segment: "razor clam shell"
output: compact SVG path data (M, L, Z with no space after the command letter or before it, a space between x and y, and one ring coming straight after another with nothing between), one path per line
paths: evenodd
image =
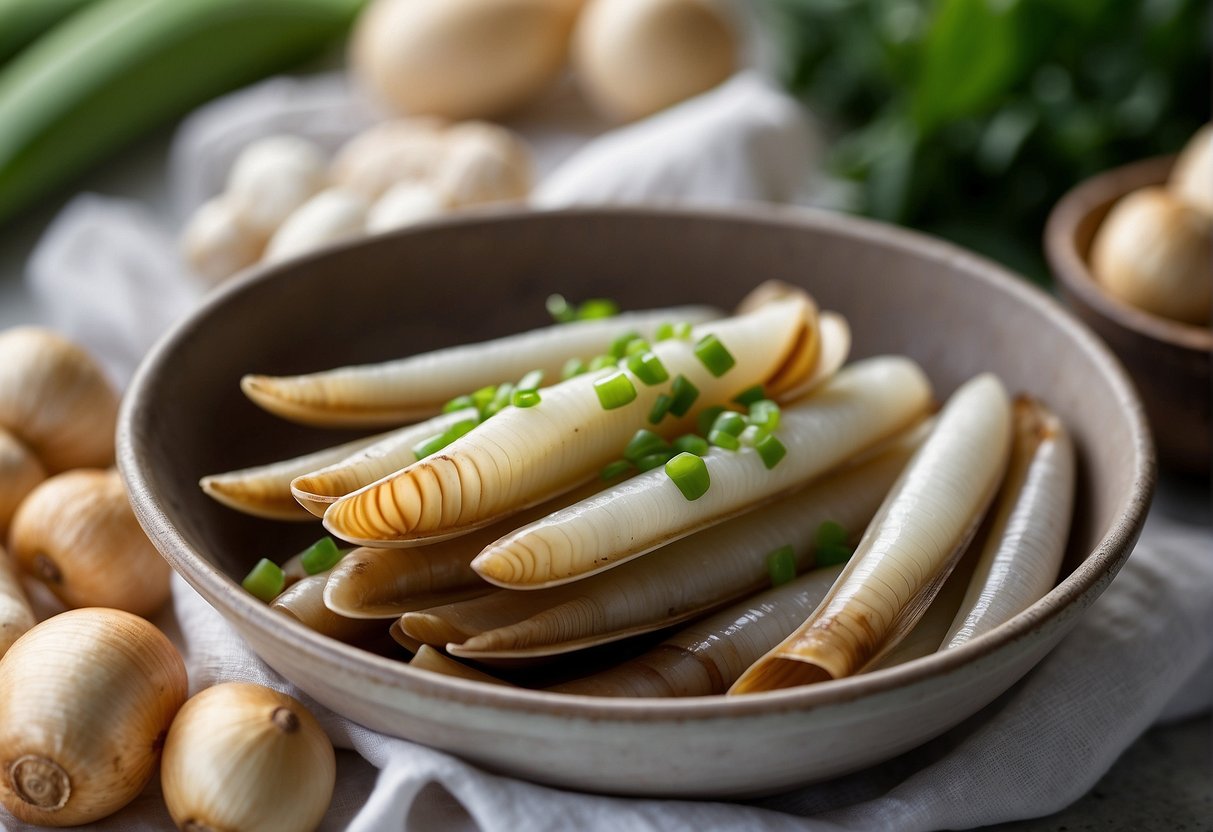
M277 596L270 605L271 609L294 618L316 632L344 642L357 642L382 631L382 624L378 622L345 618L334 613L325 606L323 598L324 586L328 578L329 572L323 572L299 580Z
M493 685L512 687L508 682L468 666L445 655L437 649L426 644L420 644L409 664L412 668Z

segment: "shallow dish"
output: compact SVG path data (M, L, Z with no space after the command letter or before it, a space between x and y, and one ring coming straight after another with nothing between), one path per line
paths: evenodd
M599 792L719 798L769 793L865 767L920 744L973 714L1020 678L1062 638L1123 565L1142 527L1154 484L1153 452L1139 404L1122 370L1100 342L1044 295L988 261L916 234L831 214L749 209L744 212L597 210L468 217L370 239L250 275L219 293L165 338L143 365L125 402L119 434L120 462L142 525L174 568L229 620L270 665L328 707L372 728L454 752L484 767L541 782ZM245 401L237 381L247 371L290 373L396 356L542 325L544 297L557 289L574 298L609 296L632 308L702 301L730 307L758 282L775 277L802 284L826 307L846 313L855 332L856 356L906 352L925 366L941 397L979 370L994 370L1014 389L1039 395L1068 422L1080 454L1079 490L1064 579L1049 595L1007 624L959 649L876 673L816 686L731 699L711 697L683 701L598 699L494 687L436 675L329 640L273 613L238 587L237 581L262 554L281 555L317 536L317 529L248 519L214 503L196 487L200 475L271 460L341 440L347 436L284 424Z

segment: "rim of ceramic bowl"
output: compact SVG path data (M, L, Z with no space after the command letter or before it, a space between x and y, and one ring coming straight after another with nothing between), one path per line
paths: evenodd
M174 526L152 492L147 474L137 462L139 441L132 428L153 379L163 372L174 348L216 310L253 283L276 278L313 259L361 245L361 240L337 245L289 263L256 268L215 291L202 305L163 336L142 363L123 402L118 431L118 460L140 522L169 563L205 597L222 598L222 614L317 663L339 667L342 672L420 696L523 713L558 715L601 721L704 720L807 711L891 691L952 672L1028 635L1112 578L1130 552L1143 525L1155 484L1156 462L1143 411L1126 374L1109 350L1084 326L1044 293L999 265L944 241L880 223L816 210L752 204L738 208L589 208L554 211L498 210L440 219L392 233L401 240L435 226L468 227L483 223L540 222L552 215L587 219L614 216L660 219L703 219L779 226L791 230L811 228L851 238L862 244L889 246L913 256L956 267L1035 308L1049 321L1067 332L1107 378L1131 428L1132 485L1115 510L1115 519L1088 556L1046 596L1004 624L962 646L879 671L809 686L735 697L718 695L674 700L606 698L502 687L411 669L405 662L373 654L328 638L271 611L197 551Z
M1213 352L1213 329L1164 318L1133 306L1107 293L1094 278L1087 260L1088 252L1080 250L1077 240L1077 230L1097 212L1104 211L1120 198L1137 189L1165 183L1177 157L1164 155L1108 170L1082 181L1063 196L1050 212L1046 225L1044 239L1046 255L1052 272L1070 290L1101 315L1126 329L1156 340L1198 352Z

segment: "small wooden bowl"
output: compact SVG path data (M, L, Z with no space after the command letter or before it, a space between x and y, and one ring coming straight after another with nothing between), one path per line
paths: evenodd
M1125 366L1137 386L1155 438L1160 464L1173 473L1208 476L1213 459L1213 330L1160 317L1130 305L1105 292L1090 271L1089 256L1094 235L1114 204L1123 196L1140 188L1164 183L1174 162L1174 157L1152 159L1107 171L1080 183L1057 203L1050 215L1045 232L1045 251L1065 301L1113 350Z

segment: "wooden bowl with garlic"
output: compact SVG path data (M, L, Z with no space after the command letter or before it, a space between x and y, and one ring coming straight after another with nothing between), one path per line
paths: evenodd
M1059 201L1050 216L1045 233L1045 250L1063 297L1079 317L1107 342L1128 370L1138 388L1155 437L1160 463L1167 471L1207 477L1213 457L1213 331L1209 322L1213 307L1213 179L1213 128L1205 127L1180 157L1156 158L1113 169L1082 182Z

